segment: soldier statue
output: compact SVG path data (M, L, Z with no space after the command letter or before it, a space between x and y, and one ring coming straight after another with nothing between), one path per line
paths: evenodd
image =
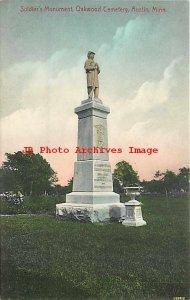
M94 94L94 98L98 98L99 92L99 87L98 74L100 73L100 69L98 64L95 62L94 61L94 57L95 53L91 51L89 51L87 55L88 58L85 63L84 67L86 71L87 77L87 86L88 96L91 100L93 98L93 94Z

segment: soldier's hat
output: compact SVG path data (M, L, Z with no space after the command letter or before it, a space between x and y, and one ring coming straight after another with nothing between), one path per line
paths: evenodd
M94 55L96 54L92 51L88 51L87 57L88 56L91 54L95 54Z

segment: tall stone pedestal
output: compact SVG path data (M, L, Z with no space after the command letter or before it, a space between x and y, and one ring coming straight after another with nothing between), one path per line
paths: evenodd
M64 219L71 218L79 220L95 222L116 221L121 221L125 219L125 206L120 201L119 195L113 192L113 186L111 168L109 160L109 156L108 152L102 153L103 148L108 148L107 120L107 116L110 112L109 108L103 105L101 100L97 99L89 100L83 100L80 106L75 109L75 112L78 116L78 147L77 162L75 162L74 171L73 189L72 193L66 195L66 203L56 204L56 215Z

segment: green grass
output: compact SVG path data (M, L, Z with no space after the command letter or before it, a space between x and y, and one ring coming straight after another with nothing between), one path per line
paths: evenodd
M188 200L183 198L179 199L169 199L167 209L165 199L160 198L151 199L143 198L143 216L147 222L147 226L141 227L125 227L120 224L97 225L88 223L81 223L69 221L60 221L52 216L22 216L2 217L1 221L2 245L2 299L20 300L25 299L37 300L62 299L112 299L116 300L133 299L171 299L176 296L188 297L188 282L189 276L188 269L188 255L189 251L188 228L189 217L188 212Z

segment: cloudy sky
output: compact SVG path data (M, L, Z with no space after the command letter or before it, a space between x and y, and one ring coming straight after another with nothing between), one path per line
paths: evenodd
M88 50L93 50L96 54L96 61L100 64L101 71L99 79L100 83L100 99L111 109L111 113L108 117L109 139L109 146L123 149L123 154L109 154L113 170L116 163L121 160L127 160L139 174L141 179L151 179L157 169L163 171L170 169L176 171L181 167L188 165L188 10L188 1L93 1L76 1L46 0L32 1L7 0L0 2L1 10L1 75L1 162L5 160L5 152L15 152L21 150L26 146L33 146L35 152L39 152L39 146L59 147L58 146L70 148L69 154L48 154L44 155L58 175L61 184L65 184L73 175L73 165L76 158L74 151L77 141L77 117L74 113L74 108L80 105L81 101L87 98L86 89L86 75L84 71L84 63ZM103 7L140 8L149 8L149 13L136 12L122 13L75 12L76 5L94 8ZM49 12L45 11L21 12L21 7L69 7L72 5L74 12ZM159 153L152 155L141 154L136 155L128 154L127 150L129 146L159 148ZM166 12L158 13L152 13L152 6L165 8Z

